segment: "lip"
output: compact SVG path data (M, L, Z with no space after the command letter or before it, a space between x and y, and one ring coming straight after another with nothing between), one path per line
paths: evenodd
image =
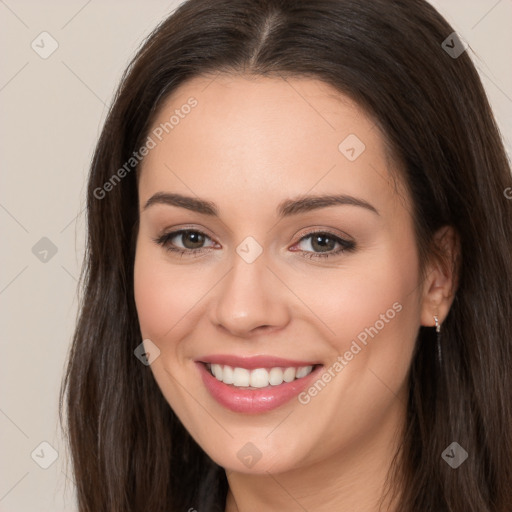
M201 361L195 361L204 384L211 395L220 405L234 412L249 414L257 414L267 412L277 408L288 402L298 395L314 381L318 378L318 374L322 371L323 365L319 365L307 376L288 383L284 382L277 386L270 386L252 390L240 388L226 384L216 379L207 368L205 363ZM257 359L261 363L256 365L257 358L243 359L245 364L256 364L250 367L242 365L239 358L235 358L238 362L232 365L249 369L282 366L307 366L307 363L298 363L275 364L276 360L283 362L287 360L266 357ZM226 364L232 366L227 362L227 358L222 358L222 362L217 362L212 360L208 361L217 364Z
M217 355L205 356L197 359L196 362L208 363L226 365L233 367L238 367L250 370L260 368L285 367L314 366L322 363L319 362L305 361L300 361L281 358L274 356L263 356L241 357L227 354L223 355Z

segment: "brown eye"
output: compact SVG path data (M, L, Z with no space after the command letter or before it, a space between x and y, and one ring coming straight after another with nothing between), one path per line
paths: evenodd
M311 246L315 251L322 252L333 250L335 247L337 242L334 238L329 236L325 234L316 234L311 236Z
M182 230L166 233L153 240L158 244L162 246L167 250L171 252L179 253L183 256L186 255L196 255L204 251L208 246L204 246L205 242L212 239L200 231L184 229ZM209 246L212 247L213 243Z
M185 249L191 249L191 250L200 248L204 243L206 237L202 233L195 231L183 231L172 238L181 237L182 243Z
M350 252L354 250L356 246L355 242L347 240L328 232L314 232L302 237L298 245L300 251L304 253L304 257L311 258L326 258L332 256L340 255L345 252ZM339 249L335 249L338 245ZM301 249L300 244L303 244Z

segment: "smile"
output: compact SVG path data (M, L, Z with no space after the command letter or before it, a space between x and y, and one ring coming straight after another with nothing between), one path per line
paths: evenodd
M223 407L237 413L255 414L267 412L279 407L290 401L310 385L316 379L324 365L305 361L292 361L279 358L262 356L243 358L227 355L225 356L207 356L196 361L200 376L209 394Z
M240 367L232 367L228 365L213 364L207 363L207 367L216 379L226 384L241 388L255 389L280 385L284 382L288 383L307 376L314 370L312 365L297 367L290 367L284 368L280 367L266 368L259 368L252 370Z

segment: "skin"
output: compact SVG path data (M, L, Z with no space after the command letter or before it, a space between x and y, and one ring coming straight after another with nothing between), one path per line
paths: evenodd
M428 264L425 280L421 277L409 196L399 180L395 183L382 135L371 118L347 97L322 82L307 78L277 78L222 75L196 78L182 85L168 98L152 125L156 127L194 96L199 103L145 156L139 182L140 221L134 271L136 304L143 339L150 339L161 351L150 367L164 396L192 436L213 460L226 469L230 487L225 511L294 510L375 512L384 488L384 482L404 424L408 374L419 325L433 326L435 313L442 323L452 302L453 277L448 267L434 260ZM328 369L362 331L376 323L396 302L403 306L324 389L304 405L295 399L272 411L255 415L236 413L223 408L210 395L200 379L194 360L207 354L268 355L322 363ZM354 205L334 205L280 219L275 211L279 202L305 194L348 194L370 203L379 213ZM180 257L153 241L162 234L184 228L206 233L202 255ZM144 205L157 192L177 193L209 200L217 205L219 218L166 204ZM324 230L355 241L356 248L327 258L307 259L304 255L318 254L323 250L304 235ZM337 147L350 134L355 134L367 146L356 160L350 162ZM250 265L236 253L237 246L249 235L264 249L261 255ZM261 459L249 469L236 454L249 441L261 452ZM448 258L455 252L454 237L449 229L438 234ZM194 239L178 236L171 240L177 248L194 249ZM340 247L337 243L324 249L333 253Z

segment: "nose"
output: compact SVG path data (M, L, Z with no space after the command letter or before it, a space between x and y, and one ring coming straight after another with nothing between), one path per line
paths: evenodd
M233 266L216 288L217 290L211 305L211 320L218 328L228 332L234 336L248 338L260 333L278 330L286 326L290 320L290 313L287 303L287 290L281 281L269 267L264 253L250 264L234 253Z

